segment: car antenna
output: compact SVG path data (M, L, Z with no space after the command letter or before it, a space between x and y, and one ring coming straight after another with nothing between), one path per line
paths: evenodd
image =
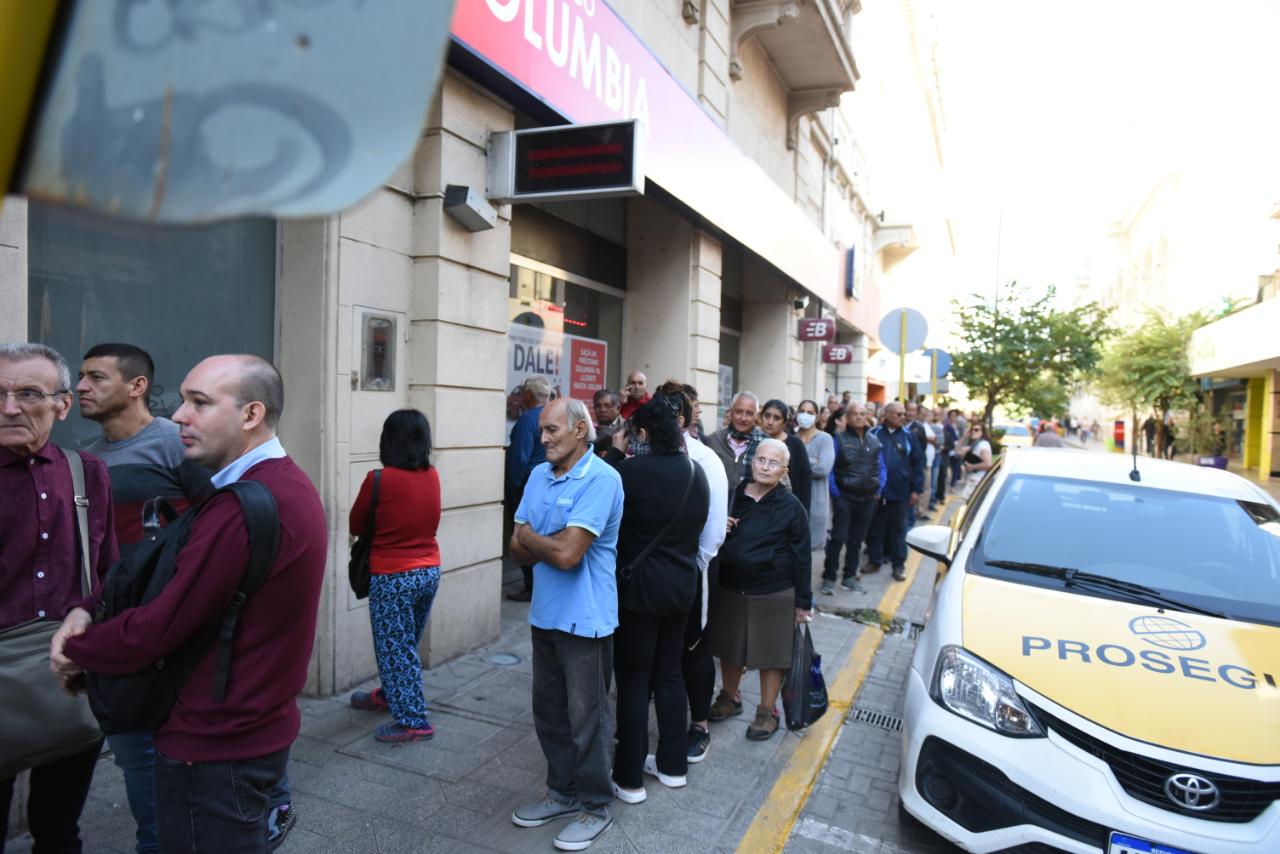
M1138 462L1138 443L1136 433L1132 443L1133 461L1133 467L1129 475L1129 479L1134 482L1141 482L1141 475L1138 469L1137 460Z

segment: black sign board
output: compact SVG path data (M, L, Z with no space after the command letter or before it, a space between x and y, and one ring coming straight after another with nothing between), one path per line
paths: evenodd
M643 192L644 175L639 163L638 123L630 121L529 129L495 135L490 149L490 198L503 201L548 200L634 195Z

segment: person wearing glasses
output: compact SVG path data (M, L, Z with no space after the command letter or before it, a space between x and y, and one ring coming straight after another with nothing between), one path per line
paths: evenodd
M965 474L965 482L962 488L962 497L967 498L976 484L981 480L982 474L993 466L992 449L986 427L983 423L975 419L957 448L957 455L962 459L962 469Z
M0 496L0 568L0 631L37 620L61 621L82 596L81 546L77 527L72 474L66 453L49 440L55 422L66 419L72 404L70 367L62 355L47 346L31 343L0 343ZM31 768L27 817L35 851L79 851L81 846L78 823L100 751L101 742ZM89 522L90 574L96 586L117 556L113 507L106 464L84 453L83 462ZM0 848L6 837L15 776L0 778ZM22 698L6 697L4 702L20 702Z
M737 693L746 668L760 670L760 703L745 736L752 740L768 740L780 726L775 706L785 672L789 667L795 625L810 618L812 611L810 536L807 511L794 494L780 485L791 457L786 444L772 437L761 440L752 459L753 479L737 486L729 517L727 537L719 553L718 594L708 628L712 653L721 659L722 687L710 711L710 721L720 721L741 714L744 707Z

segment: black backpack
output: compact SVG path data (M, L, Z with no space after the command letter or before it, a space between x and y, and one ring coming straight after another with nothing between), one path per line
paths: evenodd
M239 499L248 532L249 560L237 590L220 621L205 628L175 652L142 671L123 676L94 673L86 675L90 706L104 733L154 732L167 720L181 688L200 658L215 643L219 644L213 687L214 700L221 703L225 695L235 629L243 603L263 585L276 556L279 538L279 512L274 497L261 482L244 479L221 488L208 497L229 491ZM199 510L192 507L179 517L166 500L150 499L144 507L144 538L109 568L104 584L102 602L93 618L100 622L155 599L174 575L177 556L186 544ZM171 521L161 528L161 516Z

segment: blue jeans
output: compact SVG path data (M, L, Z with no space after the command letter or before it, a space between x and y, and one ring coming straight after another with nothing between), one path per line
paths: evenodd
M412 728L428 727L427 706L422 687L422 668L418 648L438 587L440 576L439 567L424 567L401 572L371 576L369 604L375 652L383 695L387 700L393 719L402 726Z
M155 755L153 734L149 732L107 735L106 739L113 754L115 763L123 773L128 803L136 828L136 849L139 854L156 854L159 850L157 838L156 817Z

